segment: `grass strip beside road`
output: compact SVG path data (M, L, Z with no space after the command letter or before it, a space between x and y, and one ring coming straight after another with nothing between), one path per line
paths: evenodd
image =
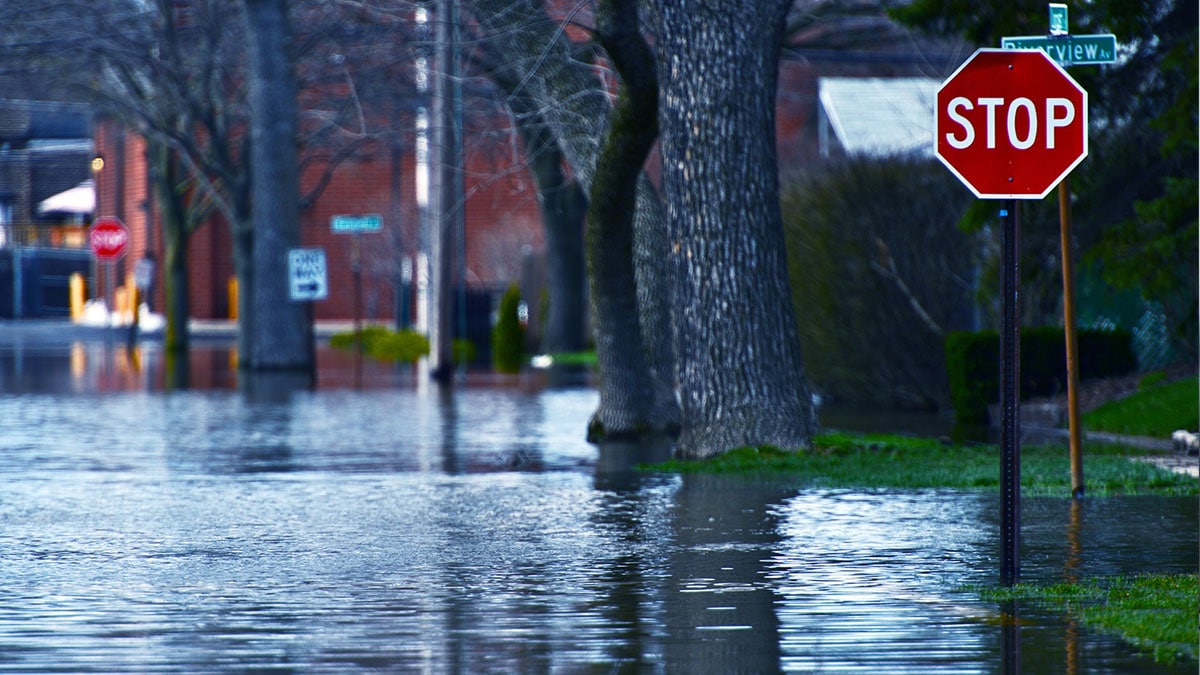
M742 448L702 461L679 460L643 467L648 470L684 473L763 474L786 476L805 487L931 489L936 488L999 489L1000 475L999 448L994 445L949 445L936 440L895 435L830 433L815 436L811 450L788 451L773 447ZM1142 495L1172 495L1187 496L1200 494L1200 483L1194 478L1134 460L1146 452L1123 447L1097 444L1084 448L1085 492L1091 496ZM1021 448L1021 491L1028 496L1071 496L1069 454L1065 446L1041 445Z
M1200 426L1200 382L1195 376L1170 383L1150 386L1127 397L1107 403L1083 416L1084 427L1089 430L1128 435L1169 438L1174 431L1181 429L1195 432Z
M1102 631L1116 634L1142 649L1152 652L1156 661L1172 663L1182 659L1196 660L1200 631L1196 620L1200 610L1200 577L1196 574L1152 574L1130 577L1112 577L1043 586L1034 584L1018 584L1010 588L981 590L985 599L1000 601L1011 600L1036 603L1063 610L1086 625Z

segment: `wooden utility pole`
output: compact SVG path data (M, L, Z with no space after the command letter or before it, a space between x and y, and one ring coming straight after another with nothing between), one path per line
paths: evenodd
M1060 219L1062 269L1063 279L1063 303L1068 401L1069 448L1072 497L1077 499L1084 496L1084 486L1081 441L1080 414L1078 397L1079 377L1078 344L1076 326L1071 238L1072 220L1071 216L1069 178L1064 178L1058 188Z

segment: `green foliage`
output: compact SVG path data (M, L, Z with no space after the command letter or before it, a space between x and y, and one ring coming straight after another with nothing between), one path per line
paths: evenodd
M1138 390L1144 390L1165 383L1167 375L1165 371L1160 370L1152 372L1146 374L1139 379L1138 386Z
M1156 661L1170 663L1183 659L1196 660L1198 639L1196 618L1200 608L1200 577L1195 574L1149 574L1131 577L1083 578L1079 582L1047 585L1018 584L1010 588L984 590L982 596L993 601L1023 600L1059 608L1081 618L1084 624L1119 635L1135 645L1152 653Z
M952 403L957 425L983 426L988 424L988 405L998 397L999 340L997 331L968 332L961 331L948 334L945 344L946 366Z
M995 331L950 333L945 342L946 365L956 421L960 425L983 425L988 423L987 406L999 400L1000 363L999 358L999 334ZM1024 329L1021 334L1020 392L1022 400L1066 392L1066 364L1064 335L1061 326ZM1123 331L1105 331L1086 330L1077 332L1080 379L1101 378L1128 374L1136 370L1136 359L1132 350L1130 333Z
M496 371L503 373L516 373L520 371L524 361L525 330L520 321L518 313L521 299L519 288L515 284L510 286L501 299L497 321L492 333L492 342L493 364Z
M593 367L597 366L597 353L593 350L588 351L555 353L551 355L554 365L569 366L582 366Z
M809 487L934 489L939 488L999 490L1000 471L996 445L948 445L936 440L891 435L829 433L816 436L811 450L788 451L773 447L741 448L701 461L675 460L643 469L685 473L770 475ZM1147 494L1170 495L1200 495L1200 487L1193 478L1131 459L1130 450L1119 446L1097 446L1089 449L1085 486L1088 496ZM1060 446L1027 446L1021 450L1021 490L1028 496L1071 496L1068 449Z
M408 330L396 332L380 326L367 326L360 331L362 351L367 354L381 361L400 362L414 362L429 353L429 343L424 335ZM355 333L351 331L332 335L329 341L331 347L344 350L354 350L356 342Z
M1159 198L1149 201L1139 201L1134 204L1135 216L1106 228L1086 259L1099 264L1106 280L1119 289L1137 289L1144 298L1160 303L1170 323L1172 337L1178 345L1195 357L1197 330L1197 252L1200 245L1200 222L1196 219L1200 206L1200 185L1194 177L1165 178L1165 191Z
M1160 384L1147 387L1127 397L1107 403L1083 416L1084 425L1087 429L1121 434L1167 438L1176 430L1182 429L1194 431L1200 428L1200 381L1193 377L1167 384Z
M807 375L826 399L890 408L943 408L950 399L940 345L945 331L968 327L972 314L972 278L978 239L955 227L971 195L938 163L918 158L877 158L857 157L826 163L793 179L785 190L782 202L790 281Z

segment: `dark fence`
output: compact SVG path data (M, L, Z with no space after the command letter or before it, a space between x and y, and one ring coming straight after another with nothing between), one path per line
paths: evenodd
M0 251L0 318L41 318L69 316L69 280L72 274L78 272L90 279L92 260L90 252L85 250L38 248L9 248Z

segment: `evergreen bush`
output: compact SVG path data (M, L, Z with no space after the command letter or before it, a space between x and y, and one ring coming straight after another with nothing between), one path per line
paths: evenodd
M507 289L500 302L497 321L492 332L492 342L493 364L495 371L503 373L519 373L524 360L524 352L525 330L520 321L519 312L521 297L519 288L514 284Z

